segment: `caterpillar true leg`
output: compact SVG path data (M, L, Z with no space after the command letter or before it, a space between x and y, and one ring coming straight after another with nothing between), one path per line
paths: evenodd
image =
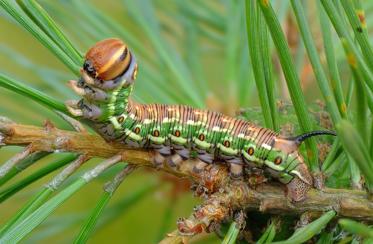
M78 85L78 81L74 80L69 80L68 82L68 86L77 94L81 96L85 96L85 94L84 89L80 86Z
M79 81L74 80L70 80L68 83L69 87L71 87L75 93L86 98L90 100L101 101L106 101L108 98L107 94L102 90L97 88L94 88L85 84L85 83L83 80Z
M69 100L65 102L66 107L70 113L71 114L74 116L78 117L82 117L83 116L83 112L78 106L78 102L80 101L73 100Z
M83 100L78 101L74 100L70 100L65 103L67 108L72 115L79 117L83 117L87 119L95 120L100 117L102 113L101 109L97 106L93 104L91 104L86 101L82 99Z

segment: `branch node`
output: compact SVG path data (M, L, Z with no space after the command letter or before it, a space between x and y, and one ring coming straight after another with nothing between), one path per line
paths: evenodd
M243 230L245 228L246 224L246 215L244 211L242 210L238 211L234 216L234 220L236 224L236 227L241 230Z
M159 244L187 244L189 239L190 239L190 236L183 236L179 234L178 230L176 230L171 233L168 233L164 239L159 242Z
M14 133L14 131L12 127L8 125L12 124L11 123L7 123L7 122L4 123L0 121L0 133L1 133L7 136L12 136Z
M321 190L319 189L323 189L325 185L325 176L322 171L314 173L313 174L314 181L313 183L315 188Z
M45 119L43 126L45 130L47 133L52 131L53 130L57 129L56 128L54 124L48 119L46 121Z
M177 222L177 227L180 235L185 236L194 236L194 235L202 233L206 228L206 225L202 224L204 223L196 222L192 219L190 219L180 218Z
M70 138L62 135L61 136L57 136L55 139L54 144L53 142L53 147L55 150L55 152L57 152L64 151L59 148L63 148L68 148L68 147L71 143L70 139L68 139Z

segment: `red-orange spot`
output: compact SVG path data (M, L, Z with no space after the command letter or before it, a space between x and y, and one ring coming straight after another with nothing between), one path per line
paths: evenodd
M159 130L154 130L153 132L153 136L156 137L158 137L160 134Z
M119 123L123 123L124 119L124 118L125 117L121 116L117 118L117 120Z
M226 140L227 141L224 141L223 145L228 148L229 146L230 148L230 141Z
M282 163L282 158L279 156L275 158L274 162L277 166L278 165Z

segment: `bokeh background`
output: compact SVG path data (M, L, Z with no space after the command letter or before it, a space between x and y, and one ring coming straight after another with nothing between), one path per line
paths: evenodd
M55 1L39 0L40 4L44 7L79 50L84 53L94 43L105 38L116 37L123 39L138 59L139 71L135 89L135 98L140 102L179 103L212 109L234 116L248 108L259 108L259 102L249 58L245 20L244 1L219 0L215 1L194 0L190 1L176 0L115 0L99 1L75 0ZM176 227L177 217L187 217L198 202L188 190L188 182L150 170L140 169L127 178L110 202L89 243L154 243ZM0 15L0 71L61 100L77 98L66 85L67 80L77 78L42 45L1 10ZM119 169L112 169L73 196L26 239L24 243L70 243L78 232L86 216L90 213L102 191L102 187ZM288 1L273 1L274 8L287 36L297 70L300 75L305 97L309 105L319 111L324 109L316 83ZM4 89L0 89L0 114L20 123L42 125L47 118L61 128L69 129L68 125L53 113L33 101ZM0 205L0 226L8 219L56 173L52 173L18 193ZM275 51L271 50L275 80L275 94L280 106L290 100ZM304 1L309 21L323 62L324 58L316 1ZM336 53L344 88L348 87L351 79L342 48L335 37ZM57 159L60 155L52 155L42 160L12 180L16 182L27 175ZM0 161L4 162L22 148L6 147L0 151ZM373 5L371 1L364 1L368 27L373 25ZM66 186L86 170L101 162L98 158L86 164L81 170L67 181ZM212 235L203 235L199 243L220 243L219 239ZM283 121L297 126L297 120L290 113ZM252 120L262 123L260 112L249 113Z

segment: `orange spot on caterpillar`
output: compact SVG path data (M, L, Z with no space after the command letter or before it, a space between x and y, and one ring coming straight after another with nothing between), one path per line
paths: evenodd
M124 116L121 116L117 118L118 123L123 123L124 119Z
M140 129L141 128L137 127L134 129L134 133L139 134L140 133Z
M159 130L154 130L153 133L154 138L155 137L159 137L160 133Z
M275 158L274 162L277 166L278 165L282 163L282 158L279 156Z
M198 138L200 141L204 141L205 139L205 135L204 134L200 134L198 137Z
M227 141L224 141L223 145L228 148L229 146L230 148L230 141L226 140Z
M253 147L249 147L247 151L247 152L251 157L254 153L254 148Z
M174 133L174 134L176 137L180 137L181 133L179 130L176 130Z

